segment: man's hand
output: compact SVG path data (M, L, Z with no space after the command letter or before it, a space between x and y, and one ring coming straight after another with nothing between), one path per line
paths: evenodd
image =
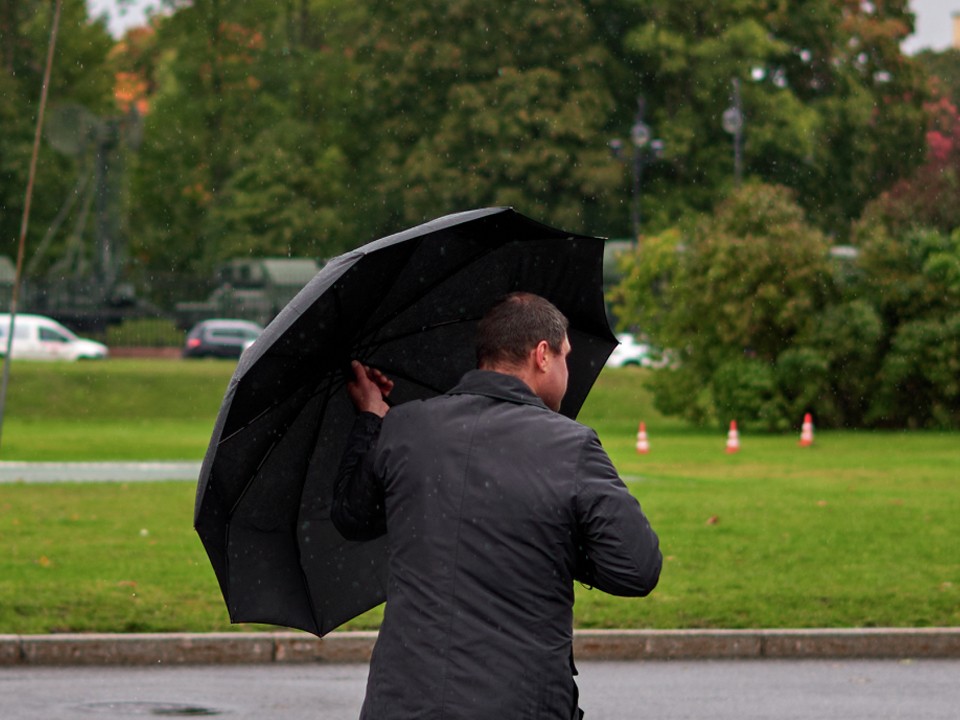
M354 380L347 383L347 391L358 412L369 412L384 417L389 410L389 406L385 400L392 390L395 383L390 380L379 370L364 365L354 359L351 363L351 368L354 374Z

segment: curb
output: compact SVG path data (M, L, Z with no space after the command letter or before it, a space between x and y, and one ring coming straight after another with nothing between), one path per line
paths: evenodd
M960 659L960 628L878 628L874 629L723 630L579 630L574 632L574 654L577 660L618 660L622 661L736 659ZM300 632L227 633L199 634L177 633L117 634L0 635L0 667L31 666L64 666L246 664L283 663L367 663L370 657L377 632L333 632L323 638Z

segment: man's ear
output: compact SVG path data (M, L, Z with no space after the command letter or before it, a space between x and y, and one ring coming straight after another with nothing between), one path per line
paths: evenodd
M549 345L546 341L542 340L537 345L533 352L537 370L542 372L546 370L548 364L550 359L550 350Z

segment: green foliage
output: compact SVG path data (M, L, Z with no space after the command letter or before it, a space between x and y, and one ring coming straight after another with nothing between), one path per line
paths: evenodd
M832 357L830 370L835 400L843 403L838 409L844 423L905 427L958 427L960 420L960 400L957 393L957 317L960 310L960 227L950 232L905 223L880 215L873 207L858 226L856 238L860 249L855 276L843 292L849 300L828 312L813 341Z
M787 191L765 186L748 186L735 193L709 218L698 225L685 253L682 271L682 287L675 288L683 297L684 313L674 313L673 332L687 335L696 334L689 352L695 363L708 363L712 366L725 359L746 353L769 363L790 345L794 337L807 329L813 317L825 305L831 291L826 238L804 221L803 214Z
M683 243L677 230L644 240L636 256L627 260L625 279L613 294L615 312L625 325L641 327L661 345L676 349L682 368L655 382L658 406L665 411L681 412L698 423L711 418L723 424L733 418L746 425L782 430L797 422L793 414L807 403L807 392L799 390L792 375L779 369L780 362L810 377L822 376L827 359L812 349L805 353L789 352L816 334L817 320L837 293L824 236L805 221L804 214L787 189L761 185L749 185L733 193L712 216L704 218L690 230Z
M843 424L836 403L836 394L831 387L832 374L828 352L805 346L796 346L783 351L777 358L776 366L770 370L770 387L762 389L767 399L777 391L780 406L770 413L773 429L784 430L788 428L784 419L802 417L809 410L816 409L819 424L833 426ZM740 417L735 413L729 413L731 417Z
M134 73L143 80L148 110L141 149L130 159L129 234L130 274L145 278L174 270L207 274L216 262L243 254L330 256L403 225L471 206L508 204L547 222L597 234L627 235L631 171L606 151L610 137L623 136L634 119L637 96L645 97L645 119L667 147L663 158L646 162L641 188L643 228L649 228L615 298L622 318L674 350L682 365L654 377L657 407L703 422L723 422L731 409L742 409L747 426L778 428L812 406L826 425L901 422L890 414L904 404L890 378L918 378L886 355L937 333L950 338L949 319L957 311L955 231L960 204L942 201L957 194L960 142L948 57L912 60L898 49L913 22L905 1L856 5L823 0L800 3L605 0L516 3L429 0L412 7L380 2L195 0L114 46L101 23L87 23L85 2L67 0L50 103L79 102L101 117L117 114L112 87L116 72ZM0 200L3 238L17 236L49 15L44 2L7 3L0 77ZM76 182L80 161L43 147L30 241L48 229ZM733 141L720 125L737 79L744 109L745 187L733 191ZM870 204L852 235L862 254L857 263L828 260L825 234L842 239L866 202ZM747 402L730 378L743 369L763 395ZM947 406L909 422L940 425L953 411ZM950 397L945 384L927 378L925 383ZM922 68L939 80L929 89Z
M32 151L53 14L51 4L34 0L23 2L4 2L0 8L3 20L0 24L0 126L0 224L0 254L15 258L20 234ZM64 0L48 96L47 119L58 105L79 104L98 116L108 115L113 110L112 75L107 69L109 52L114 44L101 23L88 23L86 3L81 0ZM34 249L74 189L79 159L61 154L43 141L38 159L27 241L28 252Z
M329 107L344 96L350 75L343 72L343 61L311 34L312 13L330 9L302 5L303 16L294 16L291 4L199 1L181 9L158 27L152 46L132 58L152 57L147 69L156 87L146 128L146 142L134 172L134 215L141 230L132 245L139 263L151 269L209 271L218 261L244 254L330 257L355 245L351 206L343 201L350 162L339 144L345 120ZM345 3L330 2L334 11Z
M178 329L172 320L145 318L141 319L128 319L117 325L112 325L107 328L105 343L110 347L182 347L184 340L184 332Z
M731 103L731 80L739 79L745 117L744 140L745 171L748 176L797 189L800 201L819 225L843 233L846 219L858 215L865 202L923 160L923 77L916 63L901 54L898 44L913 28L906 1L866 6L829 2L769 3L758 0L718 3L708 0L679 3L657 0L643 3L642 20L627 32L624 51L638 69L650 112L648 121L666 144L666 160L652 167L650 182L645 183L645 216L654 218L655 227L663 227L688 209L708 211L733 174L732 139L721 129L720 116Z
M610 295L622 324L642 328L661 345L676 348L682 367L656 377L651 384L660 411L682 415L695 422L737 420L746 427L785 431L810 411L822 427L881 426L955 428L960 426L960 371L957 336L960 307L960 227L951 234L912 226L897 232L874 217L858 225L859 254L852 268L838 269L842 260L830 260L825 239L804 222L802 212L784 190L757 185L738 192L685 236L676 230L646 239L637 254L624 258L624 279Z
M645 236L634 252L623 252L617 259L622 280L610 292L615 315L626 320L621 325L637 327L654 334L662 341L669 331L670 312L671 308L670 294L676 280L679 276L681 259L686 249L683 243L683 234L677 229L671 229L659 234Z
M888 423L892 420L911 427L957 428L960 424L960 312L942 319L912 320L899 326L893 338L891 349L885 357L881 373L880 397L871 411L879 421Z
M752 357L726 361L717 368L712 377L712 385L715 410L718 419L736 419L741 427L785 430L790 427L790 421L781 413L777 403L775 371L771 364Z
M872 301L891 330L895 329L900 323L915 319L940 317L953 312L960 306L960 226L949 235L938 231L919 228L906 230L895 236L882 226L873 226L869 234L861 233L860 239L862 249L859 263L864 272L864 280L851 291L860 297Z
M879 227L897 236L915 227L935 229L947 233L960 226L960 204L945 199L960 196L960 114L955 103L946 98L940 98L935 102L928 104L927 158L925 163L868 204L861 218L854 227L854 235L867 235L877 232Z
M820 425L832 427L857 426L864 424L866 414L875 397L877 372L882 356L885 333L884 325L874 306L864 300L855 299L830 305L816 319L810 335L802 339L805 345L785 352L778 361L781 385L792 410L792 417L799 417L802 412L815 411ZM790 360L795 352L807 360L806 366L795 367Z
M935 95L953 100L954 104L960 102L960 48L949 48L942 51L923 50L914 57L926 71L932 82Z
M201 0L181 4L112 48L102 23L86 23L84 2L67 0L50 103L80 102L102 117L116 112L111 88L117 71L142 80L147 111L143 142L135 156L124 158L131 177L117 236L128 245L132 277L177 270L205 274L224 258L251 253L328 257L403 225L474 206L507 204L554 225L616 237L628 235L632 175L629 164L608 154L609 139L624 136L634 119L637 96L645 96L646 120L666 147L663 158L648 160L642 179L642 217L646 228L667 229L692 211L709 211L732 185L733 144L718 120L731 101L731 80L739 80L745 117L744 151L746 176L792 188L816 225L842 237L864 203L913 169L922 156L924 79L915 62L900 53L898 42L912 27L905 1L860 7L825 0L802 3L629 2L625 0L495 3L472 0L428 0L413 7L369 1L323 0L281 4L262 0ZM6 131L0 141L0 197L8 209L21 206L48 14L42 2L10 3L17 21L12 43L3 42L6 72L0 80L0 114ZM76 161L45 149L40 165L43 188L35 203L34 239L47 229L77 178ZM16 237L17 213L0 216L4 237ZM49 256L61 255L63 239L55 239Z
M698 426L703 426L717 418L709 384L705 384L692 366L680 366L660 370L648 380L648 388L653 392L655 408L664 415L681 417Z
M450 212L488 205L513 205L531 215L576 231L599 221L622 180L622 170L608 155L604 129L614 105L606 80L606 68L614 60L596 38L596 32L580 0L507 4L465 0L432 0L412 8L377 8L356 41L364 97L380 111L372 147L362 162L384 207L373 209L384 224L413 223Z
M312 129L307 124L286 120L264 131L239 152L240 160L238 169L227 182L217 202L212 207L206 225L212 235L220 237L220 253L223 259L251 254L255 256L274 256L329 257L346 249L343 239L344 232L335 205L344 188L347 175L346 159L337 147L321 148L311 141Z

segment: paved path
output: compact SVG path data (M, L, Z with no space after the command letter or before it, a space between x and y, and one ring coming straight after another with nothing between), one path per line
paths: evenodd
M960 660L888 661L740 661L581 662L578 682L587 720L626 720L632 718L674 720L956 720L960 701ZM311 664L301 665L120 668L0 668L1 715L6 720L110 720L114 718L211 716L255 720L356 720L366 684L366 664Z
M127 462L36 462L2 461L0 465L0 483L26 482L31 483L66 482L126 481L189 480L196 481L199 475L201 462L172 462L131 461Z

